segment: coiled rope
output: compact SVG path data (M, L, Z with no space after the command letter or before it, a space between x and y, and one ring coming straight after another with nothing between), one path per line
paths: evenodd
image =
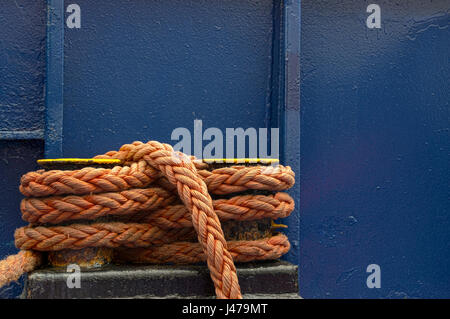
M123 145L119 151L112 151L95 158L120 159L124 165L110 169L89 167L78 170L41 170L25 174L21 179L20 190L27 198L23 199L20 206L22 217L31 224L15 231L15 244L21 251L17 254L0 261L0 286L18 279L23 273L31 271L41 263L40 251L56 251L64 249L82 249L88 247L106 247L115 248L115 257L118 261L156 263L193 263L206 260L218 298L242 298L233 260L240 262L278 258L289 250L290 246L286 236L280 234L267 238L249 241L226 241L219 220L251 220L286 217L294 210L294 202L288 194L280 192L272 195L240 195L229 198L212 200L209 194L231 194L248 190L281 191L292 187L296 179L290 167L279 166L235 166L209 170L207 164L179 152L174 152L171 146L154 141L145 143L139 142ZM103 222L97 219L113 215L119 220ZM196 236L198 243L193 242Z

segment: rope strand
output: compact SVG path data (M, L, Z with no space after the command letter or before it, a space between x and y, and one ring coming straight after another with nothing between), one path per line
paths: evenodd
M18 254L9 256L5 259L0 261L0 287L11 282L16 281L25 273L29 272L33 270L40 265L42 261L42 257L39 253L31 251L20 251Z
M101 247L116 248L120 246L125 247L146 247L155 244L169 243L181 238L185 238L195 233L191 228L177 228L169 230L164 230L155 225L131 223L109 222L108 223L78 224L74 224L66 226L62 226L42 227L44 226L32 227L28 226L17 229L14 234L16 247L23 250L48 251L56 251L66 249L80 249L90 247Z
M115 260L121 262L145 263L162 264L168 263L181 264L187 264L203 262L207 259L201 247L198 243L184 242L177 242L158 246L154 246L147 248L120 249L115 250ZM288 239L285 235L280 234L273 237L250 241L228 241L228 248L235 262L245 262L261 260L272 260L280 257L289 251L290 247Z
M48 171L40 170L25 174L21 180L20 190L25 197L41 197L55 195L80 195L109 192L118 192L134 188L144 188L155 182L159 184L168 185L160 180L161 174L150 167L144 166L145 160L138 163L134 163L130 166L116 167L112 169L96 168L87 167L80 170L52 170ZM209 171L204 169L197 172L203 180L212 194L222 195L240 192L250 189L259 190L280 191L288 189L296 182L294 174L289 166L278 165L277 167L253 166L235 166L222 168Z
M146 189L135 189L114 193L106 193L78 196L35 198L26 198L22 200L20 207L23 219L31 223L49 223L54 224L74 220L92 220L107 216L129 216L126 220L130 221L163 225L167 228L192 227L190 213L184 205L169 205L178 202L178 197L164 189L155 187ZM274 195L241 195L226 199L213 200L214 209L220 220L255 220L265 218L270 218L274 219L287 217L294 210L294 201L287 193L278 193Z

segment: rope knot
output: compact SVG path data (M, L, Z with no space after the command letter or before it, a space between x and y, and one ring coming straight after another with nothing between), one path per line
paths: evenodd
M294 210L294 201L287 193L278 193L271 195L240 195L229 198L212 200L210 193L221 195L241 192L249 189L271 191L285 190L295 183L295 175L289 167L234 166L208 170L207 164L181 152L175 152L170 145L152 141L146 143L138 142L123 145L118 151L112 151L94 158L121 159L122 165L110 169L89 167L78 170L55 170L30 172L21 177L20 191L28 198L23 199L20 206L24 220L34 224L15 230L15 245L23 251L0 262L0 286L37 266L41 257L35 251L51 251L65 249L80 249L88 247L109 247L117 250L119 258L140 262L207 262L218 298L242 298L233 258L239 261L261 260L277 258L289 250L289 243L286 236L280 234L269 238L253 241L239 241L227 243L219 219L249 220L286 217ZM126 219L121 221L48 226L71 220L93 220L105 216L114 216ZM196 232L198 243L179 241L194 237Z

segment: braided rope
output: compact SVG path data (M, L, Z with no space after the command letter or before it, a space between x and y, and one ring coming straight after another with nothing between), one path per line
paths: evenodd
M9 256L5 259L0 261L0 288L4 285L13 281L17 281L20 277L23 274L31 271L40 265L42 261L42 256L38 253L31 251L20 251L18 254Z
M206 260L206 256L198 243L184 242L177 242L158 246L153 246L148 248L120 249L115 250L115 260L124 262L164 264L165 263L186 264L202 262ZM260 260L270 260L279 258L286 253L290 249L290 245L288 239L285 235L280 234L273 237L250 241L228 241L228 248L235 262L244 262Z
M213 207L220 220L231 220L246 221L268 218L274 219L287 217L294 209L294 201L287 193L278 193L274 195L250 195L236 196L229 199L221 199L213 201ZM191 215L183 205L172 205L157 210L149 214L146 212L141 212L131 216L128 221L140 223L149 223L165 229L192 227Z
M184 205L169 205L177 201L178 197L162 188L155 187L146 189L135 189L114 193L107 193L79 196L36 198L26 198L22 200L21 205L22 218L31 223L49 223L56 224L64 221L85 219L90 220L112 215L121 216L135 214L126 220L143 223L150 223L167 228L192 227L190 214ZM213 200L213 207L220 220L253 220L265 218L270 218L274 219L287 217L294 210L294 201L287 193L278 193L274 195L243 195L225 199ZM147 212L157 210L150 214ZM142 212L140 215L135 212Z
M227 244L218 218L212 206L212 200L208 192L207 186L199 176L194 165L187 157L182 154L177 154L181 157L174 156L174 151L170 145L165 145L152 141L145 144L136 146L132 145L124 145L121 149L127 149L128 153L126 160L132 159L137 162L143 159L152 166L157 167L170 182L177 186L178 194L185 205L191 213L193 225L198 235L198 240L207 257L207 263L210 270L210 274L215 286L216 296L219 298L242 298L236 272L235 266L231 255L227 249Z
M281 191L291 188L295 182L295 177L290 167L286 167L279 165L274 167L270 166L251 166L247 167L243 166L236 166L220 168L212 171L202 170L198 172L208 187L208 189L211 193L221 195L244 191L248 189L259 190Z
M145 160L127 166L118 166L112 169L96 168L87 167L80 170L54 170L48 171L40 170L26 174L21 178L20 190L26 197L38 197L69 194L74 195L79 195L108 192L117 192L134 188L144 188L158 180L157 183L166 188L173 188L160 178L161 174L145 164ZM279 165L275 167L257 166L241 167L243 166L235 166L217 169L212 171L204 170L196 171L207 185L209 192L220 195L239 192L249 189L279 191L285 190L293 186L295 182L295 177L290 167Z
M193 237L193 230L189 228L166 230L154 225L146 224L110 222L106 223L94 223L89 225L83 224L75 224L63 226L42 227L44 226L32 227L28 226L17 229L14 234L16 247L23 250L46 251L56 251L66 249L80 249L90 247L106 247L110 248L125 247L145 247L155 244L170 243L182 238Z
M132 188L142 188L148 185L161 176L160 173L150 166L144 161L140 161L129 166L117 166L111 169L86 167L80 170L49 170L51 171L39 170L34 172L30 172L22 176L19 188L23 195L28 196L40 197L44 196L70 194L78 195L94 193L109 192L116 192Z
M147 143L137 142L124 145L118 150L95 157L120 159L124 166L118 166L111 169L88 168L72 171L41 171L26 173L21 180L20 191L28 197L21 202L22 217L33 224L46 223L59 223L63 221L82 219L88 220L113 215L125 218L127 222L110 222L47 227L32 225L17 229L15 233L15 245L23 251L0 262L0 286L31 270L40 263L40 256L34 251L52 251L64 249L80 249L88 247L104 247L117 248L118 255L131 261L174 262L188 262L207 261L218 298L242 298L233 260L245 261L277 258L288 251L289 243L284 235L252 241L226 242L219 219L252 220L269 217L274 219L288 216L294 208L294 200L284 192L273 195L244 195L212 201L209 193L226 194L252 189L278 191L291 187L296 180L290 167L233 166L209 171L207 164L173 150L170 145L151 141ZM192 226L197 234L198 244L184 241L194 239L195 235ZM184 206L176 204L180 198Z
M154 187L145 189L134 189L118 192L94 194L90 195L57 197L35 198L26 198L21 201L20 207L23 219L31 223L50 223L54 224L70 220L84 219L89 220L111 215L125 215L141 211L148 211L167 206L172 203L178 201L178 197L162 188Z
M95 159L118 159L122 161L123 165L127 166L135 162L130 159L130 154L136 151L134 147L141 147L147 144L140 141L135 141L132 143L123 145L118 151L112 150L104 154L94 156ZM208 168L208 164L202 161L195 158L195 156L191 156L185 155L195 166L199 170ZM171 149L171 145L163 143L159 143L168 149Z

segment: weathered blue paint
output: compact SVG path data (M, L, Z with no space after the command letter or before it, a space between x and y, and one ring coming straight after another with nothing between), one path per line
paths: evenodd
M1 131L0 134L0 140L43 140L44 138L44 129L40 129L36 130L23 130Z
M44 126L44 104L43 93L45 60L43 55L45 42L45 7L43 3L38 1L25 1L6 1L0 5L0 140L13 139L41 138Z
M45 154L47 158L57 158L62 157L63 119L64 69L64 27L65 23L64 14L64 0L47 0L47 17L46 60L47 64L46 73L46 90L45 99L46 105L45 128Z
M367 1L334 1L302 0L301 104L302 108L301 152L300 251L300 291L305 298L371 298L450 297L450 271L449 155L450 141L449 131L450 71L449 62L450 42L449 13L450 5L448 1L377 1L381 8L382 26L381 30L370 30L365 26ZM366 266L373 263L381 265L381 289L367 289L366 284Z
M14 232L16 228L27 224L22 220L19 207L22 196L19 191L18 187L21 177L25 172L37 169L36 160L43 157L43 141L33 141L0 141L0 175L1 179L0 206L0 260L11 254L18 253L14 245ZM21 283L14 283L6 287L0 288L0 298L11 298L17 296L21 291Z
M279 127L282 133L280 137L280 142L283 149L281 160L283 164L291 166L296 174L296 184L287 192L294 198L296 207L295 212L291 214L287 220L288 229L286 231L291 244L291 249L289 253L285 258L291 262L299 264L299 253L300 245L299 238L300 176L300 28L300 1L294 0L285 2L284 6L281 42L283 55L283 66L281 72L282 81L280 85L282 89L281 96L282 101L279 108L280 116L278 124L273 126Z
M0 260L18 251L14 246L13 234L16 228L25 224L20 218L19 204L22 197L19 192L18 187L21 175L27 171L36 169L35 159L43 156L43 142L35 139L43 139L44 123L44 89L45 67L45 32L46 10L44 1L26 0L4 1L0 4L0 184L1 188L0 197ZM17 296L21 291L21 281L0 289L0 298L11 298Z
M202 119L204 127L265 127L266 114L270 109L272 44L273 22L272 13L273 5L271 0L221 1L190 1L180 0L147 2L143 1L120 1L106 8L91 0L77 1L82 11L82 29L66 29L65 44L64 129L63 156L87 156L103 152L134 140L157 140L171 143L170 136L173 129L179 127L193 128L194 119Z

